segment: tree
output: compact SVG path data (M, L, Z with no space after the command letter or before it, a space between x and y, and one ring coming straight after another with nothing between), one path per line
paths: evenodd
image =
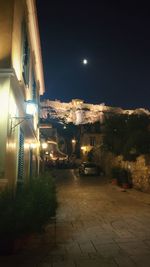
M118 114L120 115L113 114L105 119L105 123L104 138L103 142L108 151L110 151L116 155L123 155L124 159L127 160L135 160L138 155L142 154L149 154L150 152L150 134L149 130L150 120L149 116L144 114L145 115L133 114L135 115Z

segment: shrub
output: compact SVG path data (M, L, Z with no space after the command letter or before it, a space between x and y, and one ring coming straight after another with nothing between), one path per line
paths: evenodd
M28 186L25 186L17 192L14 197L10 190L6 189L0 193L0 213L1 217L0 222L0 239L8 238L11 239L16 238L24 234L28 233L37 232L41 231L44 224L48 223L50 217L55 215L56 210L57 206L55 184L51 177L47 174L44 174L40 177L32 179Z
M150 117L147 115L143 114L133 114L129 116L130 115L124 114L111 114L110 116L105 118L105 127L103 143L108 151L109 151L116 155L122 155L124 159L124 160L131 161L135 161L138 156L142 154L150 154L150 136L149 131Z

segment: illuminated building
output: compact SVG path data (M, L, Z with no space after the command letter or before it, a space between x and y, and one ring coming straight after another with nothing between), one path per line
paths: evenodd
M16 184L22 184L27 181L33 175L37 175L39 171L39 120L38 122L39 95L44 94L44 85L43 70L38 26L35 2L34 0L0 0L0 27L1 31L0 52L0 186L8 185L9 187L16 188Z

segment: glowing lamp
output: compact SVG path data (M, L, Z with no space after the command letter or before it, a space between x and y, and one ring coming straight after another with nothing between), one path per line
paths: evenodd
M37 147L36 143L31 143L30 146L32 149L36 148Z
M34 116L37 111L37 105L32 101L27 101L26 104L26 114L29 115L30 115Z
M42 143L42 148L45 149L49 146L48 145L47 143Z

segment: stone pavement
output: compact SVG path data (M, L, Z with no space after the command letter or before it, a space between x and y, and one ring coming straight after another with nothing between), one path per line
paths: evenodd
M36 267L128 267L150 267L150 195L130 189L124 192L119 188L110 184L107 180L101 177L79 177L77 171L71 170L59 170L56 175L57 179L57 190L59 205L56 220L47 226L44 233L38 236L33 236L31 240L27 243L22 251L6 257L0 257L0 267L12 266L21 267L29 266Z

